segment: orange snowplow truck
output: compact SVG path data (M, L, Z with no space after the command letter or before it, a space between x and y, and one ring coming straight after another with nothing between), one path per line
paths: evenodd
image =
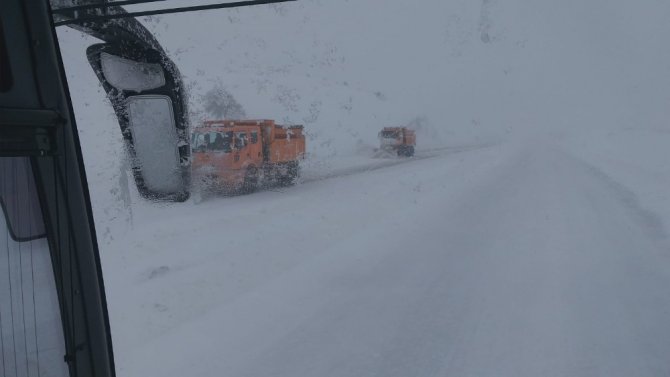
M414 155L416 142L416 138L415 131L409 129L405 127L385 127L379 134L381 149L384 150L397 153L398 156L403 156L410 157Z
M299 160L304 158L306 144L302 126L277 126L273 120L222 120L220 121L206 121L192 132L193 179L196 183L204 186L199 189L222 189L228 191L251 192L261 185L274 183L282 185L293 185L299 174Z

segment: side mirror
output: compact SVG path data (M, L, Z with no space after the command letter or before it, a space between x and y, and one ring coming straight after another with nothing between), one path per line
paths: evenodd
M180 75L175 66L163 52L152 49L130 47L118 44L95 44L87 49L88 60L112 103L130 156L135 182L141 195L147 199L178 201L185 201L189 196L190 174L190 148L188 138L188 124L185 97Z

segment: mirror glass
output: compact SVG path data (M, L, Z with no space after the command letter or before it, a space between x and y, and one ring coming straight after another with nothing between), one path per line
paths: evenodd
M127 101L129 124L133 139L136 157L142 169L145 185L151 190L161 192L172 192L180 190L182 186L182 180L180 170L178 147L175 143L177 139L175 132L175 121L172 109L172 102L169 97L157 95L130 96Z
M162 87L165 83L165 76L162 67L158 64L138 62L102 52L100 57L103 73L109 84L120 90L126 90L139 92Z

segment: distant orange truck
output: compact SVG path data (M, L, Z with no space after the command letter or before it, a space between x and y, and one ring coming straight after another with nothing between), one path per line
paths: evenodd
M289 185L295 182L299 174L299 160L304 158L306 146L302 125L288 126L277 125L273 120L217 120L206 121L200 126L194 129L192 134L193 178L197 184L204 185L204 189L222 189L228 191L251 192L261 185L274 183L282 185Z
M415 154L416 138L415 131L404 127L385 127L379 134L381 149L395 153L399 156L411 157Z

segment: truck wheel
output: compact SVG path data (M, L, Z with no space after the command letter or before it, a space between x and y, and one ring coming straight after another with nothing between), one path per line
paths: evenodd
M397 151L397 155L400 157L404 157L408 156L408 150L406 146L400 146Z
M410 146L407 150L407 156L410 157L414 156L415 152L414 146Z
M294 184L298 177L299 173L299 164L296 162L290 162L287 167L287 173L279 178L279 182L281 186L290 186Z
M253 193L257 189L258 185L258 170L254 167L249 167L246 171L244 180L241 191L246 194Z

